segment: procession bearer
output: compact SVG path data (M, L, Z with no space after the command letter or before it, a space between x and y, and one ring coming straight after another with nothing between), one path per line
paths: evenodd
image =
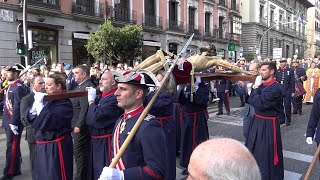
M103 168L100 179L105 180L112 179L116 180L157 179L163 179L166 174L165 170L167 153L166 147L166 141L164 132L160 122L153 116L147 114L131 142L117 164L115 169L107 167ZM124 109L124 113L116 123L113 133L113 155L116 155L127 137L131 132L134 125L144 109L143 102L148 92L148 87L155 86L157 81L153 75L154 74L149 74L143 73L139 72L126 72L117 79L118 87L115 93L117 98L118 106Z

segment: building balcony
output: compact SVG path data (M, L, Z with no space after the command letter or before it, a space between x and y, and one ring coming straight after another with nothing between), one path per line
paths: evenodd
M102 19L103 15L104 8L101 3L96 3L93 1L87 1L81 0L83 1L77 1L73 3L72 9L72 13L74 14L78 14L90 16L95 17L101 17Z
M267 22L266 18L260 17L259 20L259 24L265 26L267 26Z
M55 9L60 10L60 0L28 0L28 4L34 6L42 7L50 9Z
M192 25L188 25L188 34L190 34L194 33L195 36L201 36L202 28L201 26Z
M136 24L137 22L137 12L133 10L131 10L124 8L119 8L110 6L106 6L106 16L114 22L117 23L124 23L122 24L129 23Z
M184 32L184 22L180 21L171 20L167 20L168 23L167 28L168 31L183 32Z
M278 0L274 0L276 4L280 6L281 7L286 7L285 3L282 1Z
M227 2L226 0L219 0L219 4L217 5L227 8L228 7Z
M226 31L221 28L217 29L214 30L217 36L217 39L220 40L228 40L229 39L229 35Z
M233 3L231 5L231 10L235 12L240 12L239 4Z
M236 43L240 43L241 38L241 34L229 33L230 40L236 42Z
M161 29L162 31L163 26L162 17L157 16L149 15L142 14L142 26L145 28L157 29Z
M204 0L204 3L212 4L212 6L215 2L215 0Z

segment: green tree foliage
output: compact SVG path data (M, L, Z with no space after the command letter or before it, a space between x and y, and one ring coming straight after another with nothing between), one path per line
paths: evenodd
M110 21L106 20L103 25L101 23L99 30L94 33L90 34L88 42L86 46L88 52L95 58L99 61L109 63L107 64L114 63L122 63L129 62L136 57L141 55L142 48L143 44L143 40L142 27L137 25L127 25L121 28L119 27L114 27Z
M254 59L254 55L252 53L248 53L246 59L248 61L252 61Z

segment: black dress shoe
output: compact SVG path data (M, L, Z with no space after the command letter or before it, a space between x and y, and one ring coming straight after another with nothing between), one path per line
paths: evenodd
M230 115L230 112L227 112L227 115Z
M189 173L187 169L184 170L184 172L183 170L181 174L184 175L189 175Z
M222 115L224 113L221 112L219 112L215 115Z
M286 122L286 126L290 126L291 124L289 121L287 124Z
M297 112L293 112L292 114L297 114Z
M0 180L11 180L13 176L4 174L0 176Z
M301 115L303 115L303 113L301 112L298 113Z
M246 105L242 104L241 103L240 107L244 107Z

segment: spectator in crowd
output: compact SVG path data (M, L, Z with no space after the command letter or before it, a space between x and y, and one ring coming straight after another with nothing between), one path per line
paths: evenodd
M261 180L261 177L258 165L248 149L244 145L237 141L232 139L226 138L218 138L209 140L199 145L193 152L190 159L190 163L188 167L189 175L187 180L194 180L198 179L207 180L217 179L232 180Z

